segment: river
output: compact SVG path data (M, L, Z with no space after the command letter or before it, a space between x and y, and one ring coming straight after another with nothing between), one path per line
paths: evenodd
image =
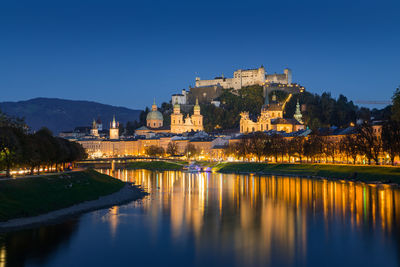
M129 181L141 186L151 194L143 200L88 213L59 224L15 232L0 234L0 266L110 266L114 265L131 266L363 266L398 266L400 261L400 189L386 185L377 186L343 181L319 180L294 177L244 175L209 173L157 172L142 170L121 170L112 173L108 170L99 170L125 181Z

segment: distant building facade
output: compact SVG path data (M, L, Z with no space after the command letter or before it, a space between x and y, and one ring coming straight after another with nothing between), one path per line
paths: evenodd
M181 105L185 105L187 104L188 92L184 88L181 93L182 94L173 94L171 98L171 103L173 104L177 103Z
M292 71L289 69L284 69L284 74L266 74L265 68L262 65L259 69L236 70L233 75L233 78L226 78L223 76L210 80L201 80L200 77L196 77L195 85L196 87L213 86L218 85L225 89L232 88L238 90L245 86L258 85L262 86L266 83L292 84Z

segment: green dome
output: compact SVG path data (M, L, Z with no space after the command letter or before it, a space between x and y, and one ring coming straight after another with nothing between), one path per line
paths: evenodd
M159 120L163 121L163 114L162 116L161 112L157 111L150 111L147 115L146 119L147 121L152 120Z

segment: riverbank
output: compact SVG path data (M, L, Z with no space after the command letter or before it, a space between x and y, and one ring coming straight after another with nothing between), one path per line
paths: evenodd
M149 170L168 171L178 171L183 169L183 165L178 163L173 162L159 161L138 161L136 162L132 162L128 163L126 168L129 169L145 169Z
M0 188L0 230L6 230L30 227L62 219L85 212L123 203L143 197L146 193L139 188L125 183L119 180L92 170L77 172L57 175L2 181Z
M370 166L331 165L327 164L297 164L249 163L229 162L227 163L220 163L213 166L213 171L224 173L236 173L241 174L248 173L252 173L264 175L289 175L324 178L340 179L365 182L370 183L374 183L378 182L383 183L395 183L400 185L400 168L396 167Z

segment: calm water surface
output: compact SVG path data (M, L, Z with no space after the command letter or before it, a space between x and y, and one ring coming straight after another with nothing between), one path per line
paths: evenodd
M0 266L110 266L114 265L133 266L279 266L398 266L400 261L400 190L387 186L376 186L340 181L316 180L291 177L213 174L192 174L179 172L119 171L112 173L108 170L101 170L122 180L135 182L151 194L143 200L125 205L88 213L60 224L0 235Z

